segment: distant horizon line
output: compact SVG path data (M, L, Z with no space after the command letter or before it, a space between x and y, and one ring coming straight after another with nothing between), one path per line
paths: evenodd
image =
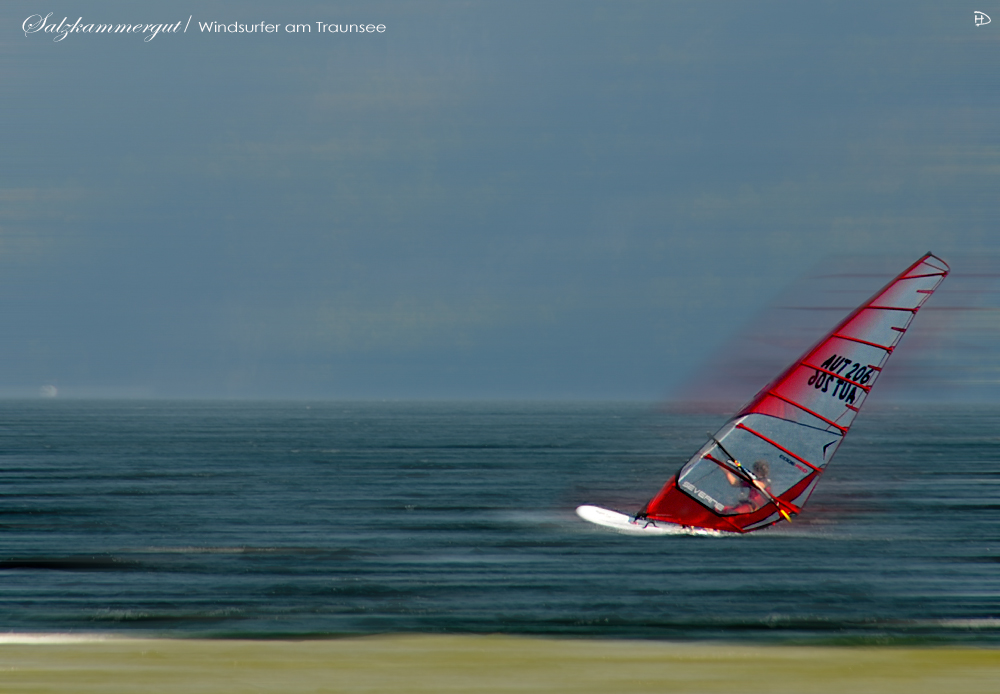
M745 404L742 400L727 400L695 401L688 399L663 397L659 398L633 397L563 396L404 396L393 397L361 396L328 397L324 396L237 396L167 395L75 394L52 396L0 393L0 402L13 403L71 402L76 403L94 402L233 403L282 403L327 404L349 403L366 404L558 404L627 404L648 405L670 412L679 412L713 414L730 414ZM998 401L979 398L951 399L921 399L909 397L893 397L889 395L869 404L862 411L902 406L939 407L977 405L1000 405Z

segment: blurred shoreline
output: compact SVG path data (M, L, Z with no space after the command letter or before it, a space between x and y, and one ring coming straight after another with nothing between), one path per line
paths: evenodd
M689 692L873 692L993 692L1000 677L1000 650L977 648L940 648L773 646L724 643L701 644L649 641L533 638L506 636L398 635L299 641L116 638L105 636L81 638L59 634L8 634L0 643L1 691L120 692L128 691L187 692L245 691L266 692L332 691L461 692Z

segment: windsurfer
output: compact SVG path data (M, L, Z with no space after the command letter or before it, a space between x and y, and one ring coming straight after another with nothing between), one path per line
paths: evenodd
M740 499L735 505L726 508L726 513L749 513L757 510L767 503L771 494L769 475L769 464L764 460L758 460L753 465L752 469L754 479L751 481L738 476L728 470L724 471L730 485L746 490L745 495L741 490Z

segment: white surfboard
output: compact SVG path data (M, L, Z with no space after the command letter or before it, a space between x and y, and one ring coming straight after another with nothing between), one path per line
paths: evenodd
M575 512L583 519L600 526L609 528L621 533L641 535L706 535L717 536L727 533L701 528L693 528L665 522L640 519L615 511L591 505L580 505Z

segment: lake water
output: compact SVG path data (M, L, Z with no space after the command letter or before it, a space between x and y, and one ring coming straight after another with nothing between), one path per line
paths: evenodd
M1000 407L878 407L863 411L800 518L756 534L730 537L630 537L601 530L575 517L574 506L589 502L633 512L653 494L727 417L665 412L651 404L122 402L41 400L0 402L0 631L75 632L255 638L413 632L489 633L797 643L1000 643Z

